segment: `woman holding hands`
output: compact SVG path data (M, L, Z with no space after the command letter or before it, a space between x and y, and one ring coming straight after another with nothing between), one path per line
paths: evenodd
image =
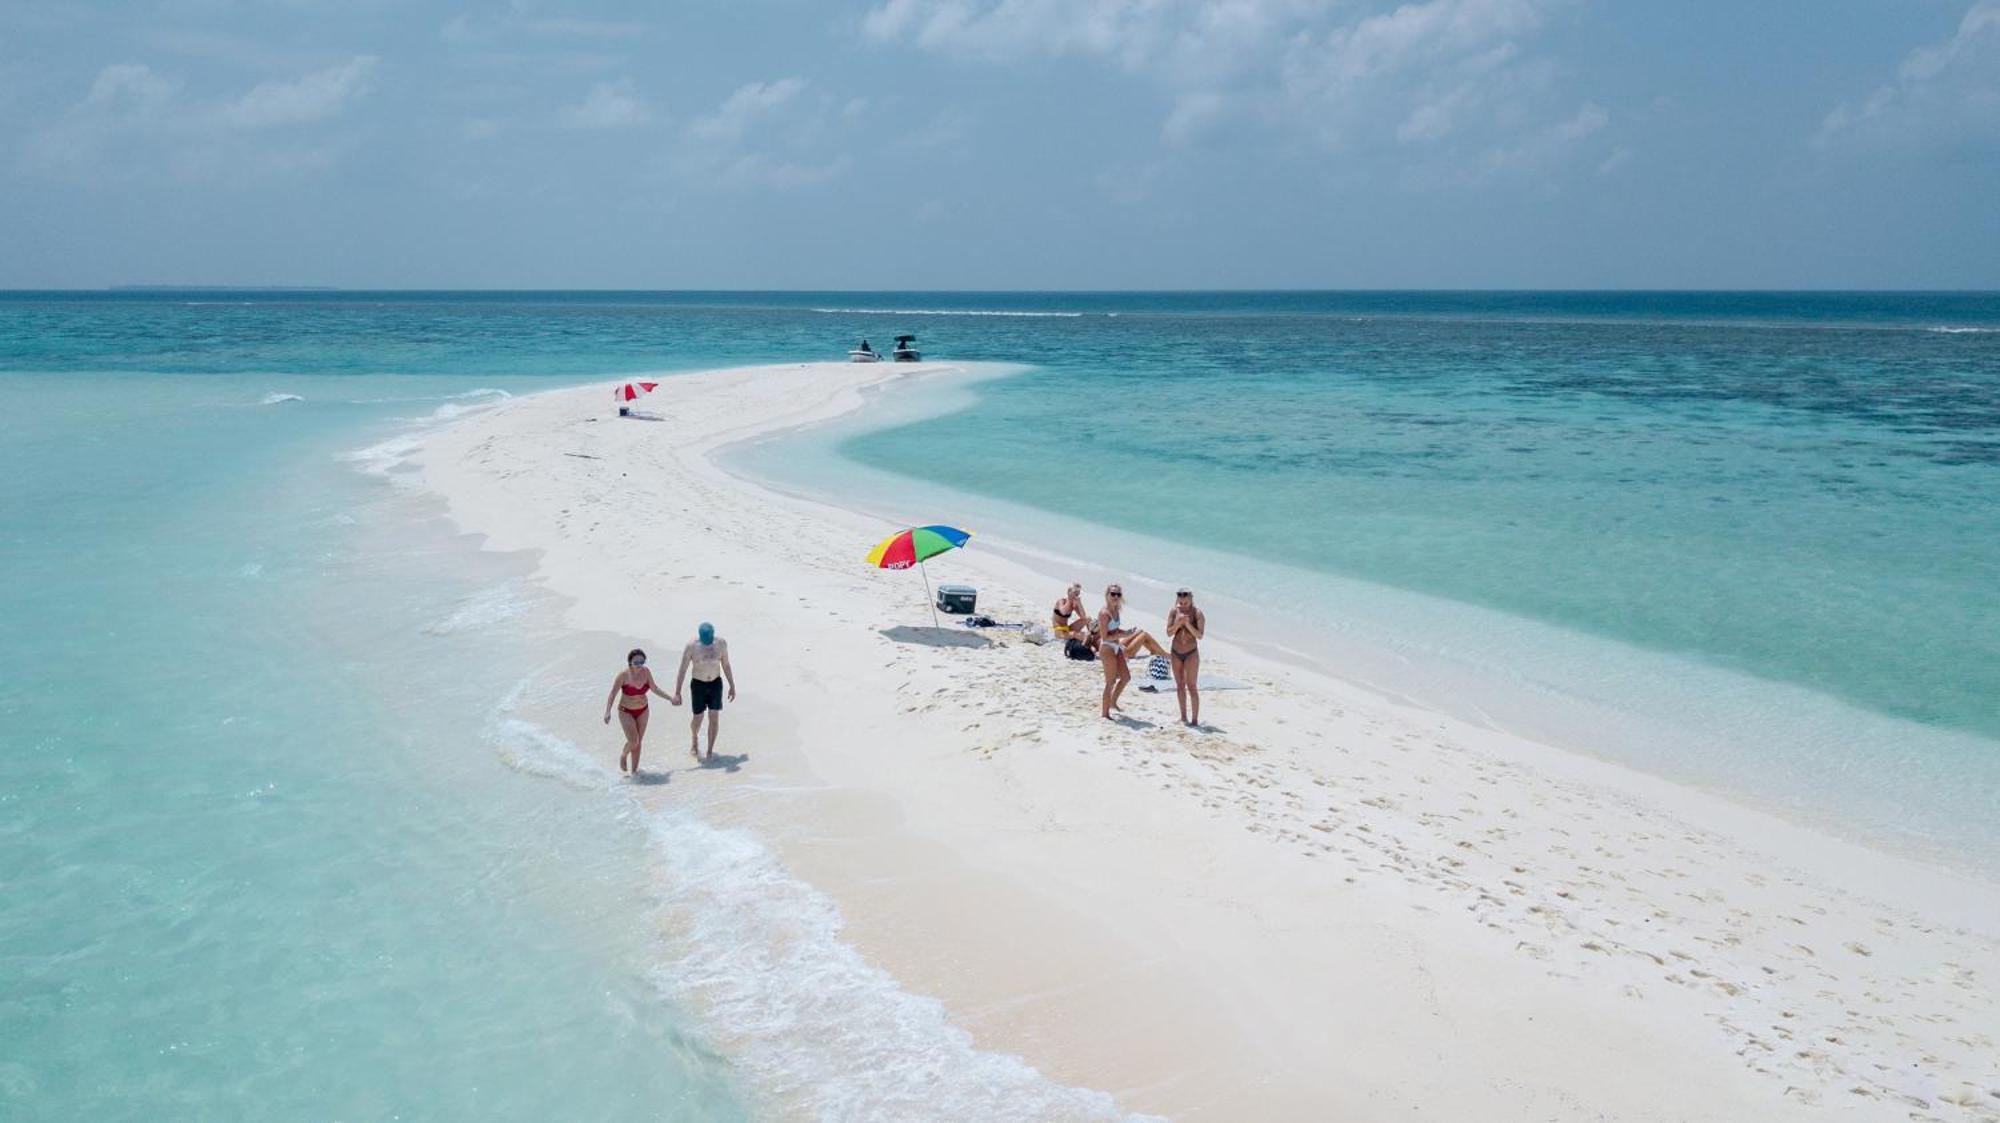
M610 724L615 706L626 743L619 759L621 772L628 772L636 778L639 774L639 762L642 742L648 723L648 693L672 700L659 686L646 666L646 656L643 650L635 648L628 653L628 666L615 677L606 702L603 722Z

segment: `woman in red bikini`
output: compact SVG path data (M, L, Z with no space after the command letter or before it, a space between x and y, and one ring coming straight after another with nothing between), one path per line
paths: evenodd
M637 777L643 737L648 723L648 692L669 698L657 685L646 665L646 656L642 649L633 649L628 655L628 668L616 677L606 701L604 722L609 725L615 705L626 740L619 762L621 771Z

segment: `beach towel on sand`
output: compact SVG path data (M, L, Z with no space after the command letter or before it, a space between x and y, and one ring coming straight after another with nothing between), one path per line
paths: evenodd
M1217 690L1246 690L1252 688L1252 684L1229 676L1203 672L1199 676L1198 681L1199 689L1204 691ZM1164 682L1148 679L1137 684L1137 689L1149 693L1162 693L1172 688L1171 682Z

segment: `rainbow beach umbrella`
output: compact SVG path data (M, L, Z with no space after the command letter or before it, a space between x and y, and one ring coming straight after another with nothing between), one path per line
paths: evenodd
M971 537L970 533L953 527L941 525L928 525L903 529L887 537L870 550L866 558L868 564L882 569L899 570L917 567L924 576L927 600L931 607L934 626L937 622L935 606L923 563L931 557L963 546Z

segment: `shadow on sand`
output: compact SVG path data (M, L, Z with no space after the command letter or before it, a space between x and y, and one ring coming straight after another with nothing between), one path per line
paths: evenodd
M667 784L670 780L671 770L663 770L661 771L644 771L627 777L628 782L643 786L654 786Z
M732 773L737 772L742 764L749 760L749 754L730 754L716 753L705 757L698 767L703 770L719 770Z
M992 641L978 634L941 627L916 627L900 625L881 629L879 633L897 643L942 647L982 648L992 646Z

